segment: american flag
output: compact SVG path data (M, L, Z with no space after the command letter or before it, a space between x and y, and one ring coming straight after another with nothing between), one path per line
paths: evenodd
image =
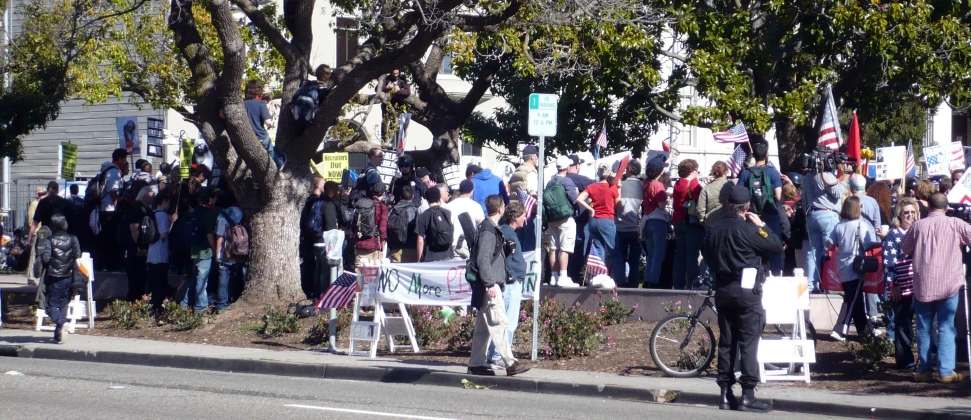
M838 150L840 143L841 134L838 119L838 115L830 85L827 88L827 98L825 103L820 127L818 135L817 145L828 148L832 150Z
M728 159L725 163L726 163L731 172L732 178L737 177L743 168L743 165L749 155L741 143L738 146L737 144L733 153Z
M950 168L954 169L959 167L964 169L965 165L964 150L963 145L959 142L951 142L951 163Z
M908 141L906 161L905 168L905 172L906 176L911 176L911 173L915 171L916 167L914 154L913 151L912 140Z
M602 258L600 257L596 247L591 246L590 252L588 255L586 263L586 274L592 277L603 274L607 274L608 270Z
M340 309L346 307L351 301L357 289L357 273L349 271L344 271L335 282L331 284L325 292L316 303L317 309L331 308Z
M739 123L725 131L721 132L713 133L714 140L719 143L744 143L749 142L749 138L743 122L739 122Z
M517 193L518 196L523 205L527 221L531 220L537 204L536 198L532 195L531 195L520 189Z
M607 135L606 130L604 125L596 140L596 145L602 148L606 148L608 144L607 141Z

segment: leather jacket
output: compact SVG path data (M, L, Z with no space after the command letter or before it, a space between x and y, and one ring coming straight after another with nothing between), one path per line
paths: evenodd
M41 255L43 263L46 268L46 275L55 278L65 278L73 275L76 265L76 261L81 255L78 239L64 231L58 231L47 240Z

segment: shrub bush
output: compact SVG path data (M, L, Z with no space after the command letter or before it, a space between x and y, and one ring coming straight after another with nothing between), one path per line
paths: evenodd
M204 311L196 312L191 308L183 307L176 302L167 300L163 303L162 308L158 316L158 323L161 325L170 325L174 331L186 331L195 329L207 323L209 319L209 315Z
M445 329L445 338L446 347L452 351L465 351L471 349L472 338L474 333L475 318L470 314L466 316L456 316L451 320L449 324Z
M608 300L604 301L600 292L597 293L600 300L598 304L598 312L601 318L601 322L604 326L625 324L637 308L637 304L632 308L626 307L623 303L619 301L617 291L612 291L609 296Z
M445 323L444 317L441 313L441 307L427 306L409 306L408 311L414 327L416 339L420 347L439 344L445 339L448 332Z
M307 336L304 338L303 343L311 345L321 345L327 343L329 338L329 314L322 313L317 316L314 324L310 329ZM337 313L335 337L340 337L345 330L349 327L353 316L353 310L347 309L340 309Z
M580 308L579 303L571 306L560 304L551 299L545 299L542 304L540 312L540 322L548 344L547 355L553 358L560 358L589 355L593 351L599 349L604 340L600 332L602 326L600 316Z
M132 329L136 328L140 320L139 315L133 304L122 300L115 300L108 305L106 313L109 320L107 324L107 328L118 329Z
M268 305L264 307L265 313L262 317L263 325L260 330L259 333L269 337L278 337L286 333L294 333L299 332L300 326L298 318L296 314L288 312L285 308L281 308Z
M859 364L858 369L863 372L874 372L882 370L881 364L883 360L893 354L894 350L893 342L883 337L863 336L859 345L847 341L843 343L853 356L855 362Z

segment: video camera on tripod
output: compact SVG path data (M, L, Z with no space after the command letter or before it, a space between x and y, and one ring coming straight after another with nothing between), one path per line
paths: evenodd
M809 153L803 153L800 158L800 164L802 168L808 168L812 172L835 172L843 165L850 165L852 173L856 171L856 161L852 160L847 154L841 151L834 151L825 147L820 147Z
M960 218L966 222L971 223L971 205L962 203L949 203L946 213L947 216Z

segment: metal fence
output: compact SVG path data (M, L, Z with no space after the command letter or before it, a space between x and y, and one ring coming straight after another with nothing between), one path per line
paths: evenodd
M46 189L47 185L50 180L40 179L20 179L9 182L0 183L0 197L9 191L9 207L7 216L3 223L6 228L6 232L12 232L14 229L27 226L27 212L30 202L36 199L35 194L36 187L41 187Z

